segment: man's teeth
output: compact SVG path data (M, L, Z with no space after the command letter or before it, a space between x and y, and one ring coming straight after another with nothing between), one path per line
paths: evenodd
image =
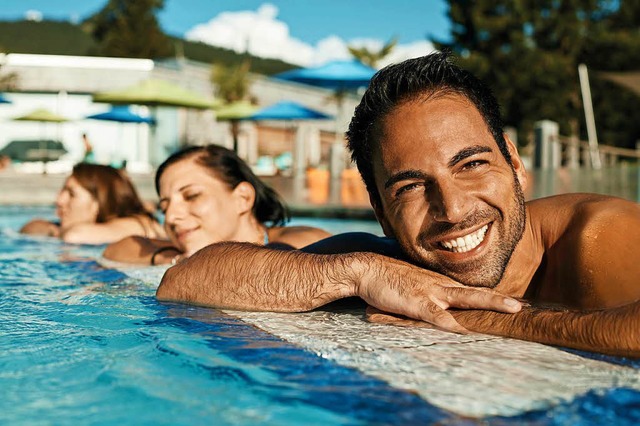
M474 232L467 235L463 237L459 237L448 241L444 241L440 243L441 246L451 251L458 253L463 253L471 250L478 246L484 239L486 232L488 229L488 225L486 225Z

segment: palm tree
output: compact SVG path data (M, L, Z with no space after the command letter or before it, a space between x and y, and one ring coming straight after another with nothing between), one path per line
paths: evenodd
M4 73L0 72L0 91L3 91L15 89L17 87L18 75L15 73ZM2 66L4 65L4 61L6 57L6 53L4 53L4 49L0 46L0 70L1 70Z
M248 99L250 96L250 84L249 73L251 65L251 61L249 57L237 65L232 65L228 66L222 65L214 65L211 74L211 80L217 88L217 97L221 98L228 104L239 101ZM239 120L230 120L234 147L234 151L237 152L238 145L239 125Z
M377 68L377 63L390 54L397 44L397 38L394 37L390 40L378 50L371 50L364 46L363 47L347 46L351 55L360 62L373 68Z

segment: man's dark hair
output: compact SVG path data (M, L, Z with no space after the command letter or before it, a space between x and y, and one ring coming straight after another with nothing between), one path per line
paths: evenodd
M507 162L511 160L503 133L503 127L498 102L488 87L471 73L453 64L447 52L436 52L426 56L409 60L383 68L374 75L360 103L356 108L347 133L348 146L352 159L356 164L373 202L379 204L380 200L375 184L372 155L381 135L381 125L385 117L400 104L417 99L424 99L451 94L463 95L478 109Z

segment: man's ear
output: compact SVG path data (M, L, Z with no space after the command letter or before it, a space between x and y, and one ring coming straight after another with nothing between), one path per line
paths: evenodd
M516 176L520 184L523 191L527 188L527 174L523 162L518 153L517 148L506 133L503 134L509 152L511 157L511 164L516 174Z
M384 233L387 237L393 238L395 237L391 227L385 217L383 207L381 206L381 202L377 196L378 195L373 195L369 191L369 198L371 206L372 206L377 220L381 226Z
M232 195L236 204L238 214L241 215L251 211L255 202L255 189L249 182L243 181L236 186L233 190Z

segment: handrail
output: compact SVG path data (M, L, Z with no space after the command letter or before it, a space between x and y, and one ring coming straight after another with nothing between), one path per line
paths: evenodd
M619 156L636 158L640 160L640 150L629 149L627 148L622 148L605 145L600 144L598 148L601 154L611 154ZM570 137L558 136L558 142L563 145L568 146L575 146L575 139ZM589 143L585 141L579 141L578 146L583 149L587 150L591 149Z

